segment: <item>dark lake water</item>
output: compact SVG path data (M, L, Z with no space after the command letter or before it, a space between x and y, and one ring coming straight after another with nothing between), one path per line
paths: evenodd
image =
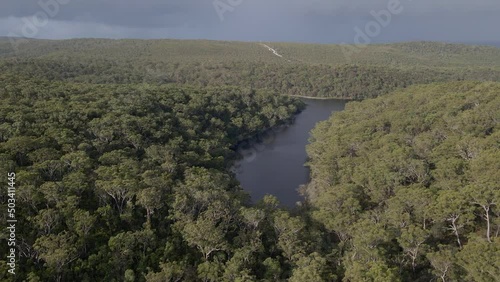
M319 121L327 120L332 113L343 110L346 102L337 100L323 100L303 99L307 105L306 109L296 116L294 123L287 127L274 130L260 137L261 142L250 145L239 151L245 157L235 165L236 176L243 188L250 193L253 202L260 201L267 193L276 196L284 206L293 206L302 199L297 190L301 184L306 184L309 180L309 169L304 166L307 159L305 148L308 143L310 132Z

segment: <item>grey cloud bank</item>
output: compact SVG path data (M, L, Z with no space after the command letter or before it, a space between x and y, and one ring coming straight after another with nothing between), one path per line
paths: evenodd
M328 43L353 42L355 27L362 27L372 20L370 11L378 11L385 8L389 0L340 0L334 1L318 0L144 0L140 1L124 0L64 0L67 4L61 5L57 14L49 19L46 25L41 26L32 37L58 39L81 37L128 38L165 38L261 41L287 41ZM390 25L383 29L373 42L385 42L419 40L460 41L458 42L500 41L500 34L497 29L500 25L500 0L478 0L474 1L458 0L399 0L404 7L404 11L393 18ZM27 21L42 10L37 0L3 0L0 4L0 36L17 35L22 36ZM217 11L214 1L226 4L231 8L223 12L223 19ZM40 0L41 3L63 0Z

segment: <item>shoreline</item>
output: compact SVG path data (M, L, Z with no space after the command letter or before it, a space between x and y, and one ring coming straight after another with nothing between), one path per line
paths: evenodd
M346 98L328 97L315 97L300 95L292 95L284 94L284 95L297 98L309 99L318 100L330 100L347 101L357 101L356 99L350 98Z

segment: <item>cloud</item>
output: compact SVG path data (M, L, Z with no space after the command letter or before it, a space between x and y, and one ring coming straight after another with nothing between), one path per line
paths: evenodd
M39 29L33 34L24 34L23 29L26 25L21 18L10 17L8 18L0 18L0 34L11 36L54 39L83 38L112 38L116 39L125 38L178 38L182 39L197 38L211 38L211 30L204 28L191 28L187 26L181 27L145 28L139 28L113 25L91 22L68 21L52 20L45 26Z
M37 38L58 38L91 37L132 38L197 38L239 40L338 42L352 42L356 26L362 27L369 21L373 20L370 11L377 11L385 8L390 0L240 0L241 3L225 13L222 22L213 5L213 0L67 0L69 4L61 5L60 10L54 17L50 18L50 22L36 33ZM500 1L496 0L400 0L405 9L374 41L398 41L415 39L457 41L488 41L500 40L500 34L495 30L500 24ZM22 34L22 29L26 24L23 19L32 17L35 13L43 11L37 3L57 0L2 0L0 7L0 35L7 35L11 33ZM218 0L226 3L230 0Z

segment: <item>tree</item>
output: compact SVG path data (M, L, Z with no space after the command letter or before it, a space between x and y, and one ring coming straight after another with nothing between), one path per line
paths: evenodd
M398 239L399 244L403 249L406 255L410 258L413 271L416 269L417 263L418 258L422 256L426 251L427 245L423 243L426 241L429 236L429 232L417 226L411 225L406 228L402 230L402 234Z
M472 238L457 255L459 265L466 270L468 279L479 282L494 281L500 277L500 240L497 238L492 239L491 243L483 239L476 238Z
M389 224L402 228L406 228L410 225L413 224L421 226L424 230L428 229L429 222L431 221L431 208L435 200L435 196L429 189L418 184L399 188L396 192L395 196L393 197L387 202L388 206L384 216Z
M63 276L63 271L66 266L77 259L79 256L75 243L75 238L67 232L61 232L63 233L46 235L38 238L34 245L35 250L39 252L40 258L44 260L47 267L55 271L56 275L56 281L61 281Z
M295 257L303 255L304 249L305 248L304 243L302 240L301 232L305 227L305 223L298 217L292 217L285 211L279 211L274 214L273 220L273 226L276 233L278 237L278 244L279 248L283 251L283 255L290 260L295 260L294 256Z
M51 234L54 229L56 229L59 224L60 224L61 218L59 211L55 209L49 209L44 209L39 212L33 219L33 223L40 229L43 230L43 234L47 235Z
M291 282L314 281L333 281L334 277L329 270L330 268L327 263L326 259L319 254L315 252L301 258L297 262L297 267L293 271L292 275L289 280Z
M345 273L344 279L347 281L389 281L394 282L401 281L396 268L388 266L384 261L378 260L374 260L366 263L355 261L349 263Z
M135 194L139 187L139 183L138 179L139 175L139 167L136 161L130 160L125 160L120 164L108 166L100 166L96 171L100 179L96 181L96 187L105 195L111 198L119 213L122 214L124 210L126 203L135 196Z
M223 276L225 281L254 281L257 279L252 275L250 274L252 270L251 271L252 254L254 250L250 247L245 247L234 250L232 256L226 263L224 267L224 272Z
M135 278L136 279L134 271L132 269L128 269L125 271L124 278L124 282L135 282Z
M92 168L93 164L92 159L83 151L73 151L75 152L68 153L64 155L60 158L64 165L68 166L72 171L86 171Z
M327 228L338 236L340 240L346 242L349 238L351 233L350 230L352 226L359 218L362 208L359 198L362 196L356 185L337 185L329 191L324 191L317 201L317 205L321 205L321 208L313 213L314 217L324 223Z
M480 207L482 211L480 216L486 221L486 237L488 242L491 242L491 234L492 216L495 216L492 212L493 208L498 208L498 204L500 204L500 185L498 179L500 179L500 162L497 161L500 157L500 152L497 150L491 150L489 151L484 151L475 159L471 163L471 168L469 172L470 183L466 188L465 192L468 196L469 200L472 204Z
M466 225L471 224L471 220L473 219L472 207L468 204L466 199L466 195L458 191L448 190L444 190L439 193L434 209L436 217L449 223L449 229L456 238L457 244L462 249L461 235L461 231Z
M222 271L223 273L223 266L220 262L216 261L210 262L212 261L204 261L203 263L199 264L197 269L198 277L199 278L203 280L201 281L207 282L212 281L210 282L220 281L221 277L220 278Z
M79 209L73 213L73 217L71 220L67 221L67 223L72 230L74 232L80 237L84 239L88 237L90 232L94 225L96 221L96 216L90 214L90 213L91 212Z
M151 249L154 248L156 239L154 233L150 230L140 230L133 232L130 231L126 232L122 232L110 238L108 242L109 249L112 253L110 262L115 268L113 269L114 273L122 275L128 268L132 269L143 270L134 266L133 262L143 262L147 253L151 252Z
M264 260L262 264L265 266L265 270L264 277L268 281L277 281L279 280L282 273L283 272L282 267L278 259L274 259L270 257L269 257Z
M188 243L193 246L197 247L203 255L204 260L208 261L212 253L220 251L227 251L229 247L228 243L224 237L224 231L220 227L216 226L216 222L212 221L202 215L198 220L194 221L185 222L182 230L183 236Z
M436 276L440 278L442 282L447 282L448 278L452 279L454 277L455 259L457 250L451 247L445 245L441 245L438 251L434 252L427 253L427 257L429 260L433 268L433 272Z
M137 203L142 206L146 209L146 214L147 220L146 224L149 228L151 225L151 216L155 210L163 207L164 203L162 197L162 193L159 189L155 188L146 188L137 193Z
M145 276L147 282L166 282L164 281L172 282L176 282L181 281L184 277L186 272L187 266L179 262L166 262L160 264L161 271L157 273L153 272L150 272L147 274Z

